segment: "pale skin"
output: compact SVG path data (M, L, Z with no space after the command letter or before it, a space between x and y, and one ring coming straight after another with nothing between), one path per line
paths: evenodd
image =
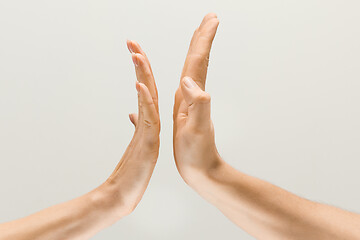
M129 114L131 122L135 125L135 130L134 135L130 143L116 168L106 181L92 191L84 195L67 202L50 207L39 212L23 218L6 223L0 224L0 240L39 240L88 239L101 230L111 225L123 217L131 213L135 208L141 199L146 189L156 163L159 151L159 142L160 122L158 110L157 90L149 61L139 44L133 41L128 41L127 45L132 55L132 59L134 63L137 78L136 87L138 94L138 114Z
M313 202L297 196L267 182L245 174L233 168L222 159L217 150L214 138L214 130L210 115L210 95L205 92L205 87L209 56L211 47L219 22L215 14L208 14L194 33L190 45L181 76L180 85L175 95L173 140L174 144L174 155L178 171L186 183L208 201L214 205L221 211L233 222L257 239L276 240L280 239L293 240L313 239L322 240L347 240L360 239L360 215L323 204Z
M313 202L297 196L267 182L247 175L233 168L222 159L216 148L213 125L210 112L210 96L205 90L207 70L211 47L219 22L215 14L207 14L194 33L188 52L182 73L179 87L175 94L173 139L175 163L181 176L187 184L226 215L234 223L258 239L274 240L283 239L321 239L347 240L360 239L360 215L323 204ZM132 212L140 201L146 189L156 163L159 151L159 139L160 125L157 90L149 61L139 44L128 40L127 44L132 56L138 81L136 87L138 94L138 114L130 114L130 120L135 126L134 136L116 168L106 181L89 193L67 202L46 209L24 218L6 223L0 224L0 239L27 240L87 239Z

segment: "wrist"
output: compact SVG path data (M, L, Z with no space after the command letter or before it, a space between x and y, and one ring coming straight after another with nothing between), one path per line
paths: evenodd
M89 200L93 208L96 209L104 215L112 215L112 218L116 218L113 220L118 220L123 217L130 214L133 209L125 200L119 190L119 187L112 183L107 181L89 193Z
M200 185L206 184L214 178L219 178L216 176L221 176L222 174L221 172L225 165L226 164L219 155L218 153L213 159L209 160L212 163L204 167L192 166L188 166L183 170L181 175L184 180L190 187L195 188Z

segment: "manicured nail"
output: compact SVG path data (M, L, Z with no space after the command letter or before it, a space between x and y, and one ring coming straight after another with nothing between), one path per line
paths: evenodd
M132 53L132 59L135 66L136 68L138 65L138 61L137 57L135 53Z
M196 84L190 77L185 77L184 79L184 83L187 88L191 88L195 87L195 83Z

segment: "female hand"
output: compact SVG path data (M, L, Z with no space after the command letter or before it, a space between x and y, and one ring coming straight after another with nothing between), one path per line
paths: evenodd
M114 201L114 204L120 204L122 209L129 213L134 209L140 200L148 184L158 157L160 141L159 137L160 129L160 122L158 108L158 95L156 86L149 60L139 44L133 41L128 41L127 44L133 60L137 77L136 88L138 92L138 114L133 113L129 115L130 120L135 126L135 132L133 137L121 160L114 171L101 188L108 192L110 201Z
M208 14L194 34L190 46L183 70L180 86L176 93L174 109L174 156L179 171L184 180L205 199L214 205L236 224L257 239L360 239L360 215L346 211L324 204L313 202L295 195L267 182L245 174L235 169L222 160L216 149L212 122L210 116L210 96L204 90L210 49L218 24L218 20L214 14Z
M215 14L211 13L204 17L203 21L193 34L181 77L180 85L175 95L173 140L174 144L174 155L177 167L181 175L188 184L191 184L191 180L194 176L193 173L205 173L218 165L221 161L215 145L213 126L210 115L210 95L204 91L211 46L216 33L219 22Z
M135 86L138 92L138 114L130 114L130 120L135 126L135 133L121 160L109 178L103 184L86 194L64 203L56 205L21 219L1 224L0 225L0 240L20 240L37 239L41 240L48 239L54 240L71 239L88 239L99 231L115 222L124 216L132 212L141 199L149 181L156 163L159 151L159 141L160 123L158 109L157 91L149 61L144 52L136 42L128 41L127 44L132 56L138 81Z

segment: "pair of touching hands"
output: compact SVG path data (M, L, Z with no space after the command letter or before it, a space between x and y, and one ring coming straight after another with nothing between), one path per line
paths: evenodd
M210 114L210 96L205 90L206 79L210 50L219 22L215 14L207 14L194 33L190 45L181 76L179 87L176 92L173 114L174 121L173 136L174 155L177 168L184 181L205 199L214 205L233 222L257 239L324 239L347 240L360 239L360 215L308 200L297 196L269 183L236 170L222 160L217 151L214 138L214 130ZM87 239L132 212L143 196L158 158L160 141L160 122L157 89L149 60L137 42L128 41L127 44L134 63L137 79L136 88L138 92L138 113L129 115L131 121L135 126L135 133L121 160L107 180L93 191L67 202L56 205L20 219L0 224L0 240L38 240Z
M132 212L142 198L152 174L158 158L160 142L160 121L158 105L158 95L155 81L149 60L139 44L133 41L128 41L127 45L132 57L137 78L136 87L138 94L138 113L133 113L128 116L136 128L132 139L116 168L105 182L90 192L67 202L53 206L23 218L6 223L0 224L0 240L15 239L15 240L26 239L86 239ZM174 153L177 166L181 175L186 182L190 183L192 172L204 172L218 164L219 160L215 145L212 124L210 117L210 97L204 90L210 49L219 22L215 14L207 14L192 38L182 74L179 88L176 92L174 110Z
M176 90L173 116L174 120L173 136L175 161L180 174L187 183L191 184L192 175L206 173L210 168L214 168L221 162L215 146L213 125L210 116L210 95L204 91L210 51L211 47L219 22L215 14L208 14L196 30L192 38L181 76L179 88ZM135 132L133 138L116 169L106 182L103 187L111 189L110 194L114 196L113 192L122 191L118 194L121 199L115 201L125 203L127 213L131 212L139 202L148 184L158 157L160 141L159 137L160 129L160 121L158 105L158 93L149 60L139 44L133 41L126 41L133 60L137 77L136 88L138 92L138 103L139 109L138 114L133 113L129 115L131 121L135 126Z

